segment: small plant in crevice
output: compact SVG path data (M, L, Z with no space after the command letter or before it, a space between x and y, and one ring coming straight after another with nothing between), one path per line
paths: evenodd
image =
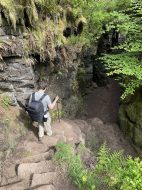
M3 96L1 100L2 107L4 108L8 108L9 109L11 102L11 100L9 96Z
M27 150L24 151L22 156L24 157L28 157L32 156L32 152Z
M53 122L58 119L61 119L64 115L64 111L62 110L56 110L51 112L51 117Z

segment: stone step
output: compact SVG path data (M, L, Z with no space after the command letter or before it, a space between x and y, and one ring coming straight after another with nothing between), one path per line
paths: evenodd
M47 172L49 173L35 174L34 173L32 180L31 187L35 187L41 185L53 184L56 179L57 175L56 172Z
M38 188L35 189L37 190L55 190L55 187L52 185L46 185L42 186Z
M16 181L18 182L14 182L0 187L0 190L23 190L27 188L27 184L23 181Z
M35 163L23 163L18 166L17 172L19 179L26 179L31 177L33 173L34 174L37 174L53 171L55 170L55 167L52 161L41 161L43 162Z
M75 124L72 122L61 120L59 121L61 122L56 121L55 123L54 121L53 127L53 131L58 134L59 133L63 132L65 137L66 137L66 142L73 144L77 144L81 142L84 144L84 142L80 128Z
M62 142L66 142L66 138L62 133L58 134L59 133L53 133L53 135L49 137L48 136L44 136L42 141L44 145L47 145L48 147L52 147L57 145L57 143Z
M53 135L51 136L50 137L45 135L42 139L42 143L40 143L37 141L30 141L26 140L23 145L20 146L23 147L24 147L25 151L31 153L33 154L31 155L38 155L38 154L46 152L49 148L55 146L58 142L63 141L61 142L66 142L66 138L63 133L57 134L59 133L54 133L54 132L53 130Z
M47 152L35 155L27 157L26 157L22 159L21 160L22 163L34 163L46 160L50 158L52 158L52 157L54 153L53 151L48 151L50 152Z

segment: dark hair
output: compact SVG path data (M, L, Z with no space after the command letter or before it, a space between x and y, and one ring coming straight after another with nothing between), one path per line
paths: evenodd
M43 90L47 89L47 82L45 81L41 81L39 84L39 85L38 89L42 89Z

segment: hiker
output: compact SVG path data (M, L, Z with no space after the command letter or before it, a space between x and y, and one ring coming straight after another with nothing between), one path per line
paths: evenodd
M50 97L46 94L45 93L46 89L47 91L47 84L43 82L41 82L39 86L39 90L36 92L31 94L28 105L27 110L33 122L33 125L38 127L39 129L39 134L38 132L39 137L39 141L41 141L43 136L44 136L44 131L46 135L50 136L52 135L51 122L51 118L49 113L49 109L53 109L55 107L57 100L58 102L59 97L57 95L53 102L52 103Z

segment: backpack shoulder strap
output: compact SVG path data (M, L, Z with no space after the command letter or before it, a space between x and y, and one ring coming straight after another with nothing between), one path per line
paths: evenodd
M32 93L32 97L31 102L34 101L35 101L35 93L36 92Z
M46 95L47 94L43 94L39 100L41 102L44 98Z

